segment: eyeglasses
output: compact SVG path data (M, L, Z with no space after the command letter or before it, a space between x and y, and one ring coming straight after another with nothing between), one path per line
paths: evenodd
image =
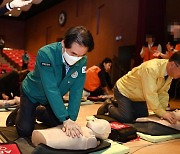
M176 67L180 68L178 67L180 67L180 65L179 65L175 62Z

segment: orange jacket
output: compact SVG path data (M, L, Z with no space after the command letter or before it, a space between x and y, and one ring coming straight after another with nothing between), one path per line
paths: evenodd
M168 57L170 58L173 54L175 52L171 51L167 51L168 53Z
M150 52L148 47L144 47L145 52L144 56L143 61L147 61L155 58L157 58L152 55L156 52L154 51L157 50L157 46L152 46L151 48L152 52L151 50Z
M91 92L95 90L99 87L100 87L101 84L98 74L101 70L98 66L93 66L89 68L88 68L86 72L86 77L84 87L84 89L89 91Z
M177 44L175 48L175 50L176 50L180 51L180 44Z

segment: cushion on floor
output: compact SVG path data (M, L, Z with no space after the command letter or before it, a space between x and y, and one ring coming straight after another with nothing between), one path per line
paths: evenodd
M153 143L161 142L175 139L179 139L180 138L180 134L166 135L156 136L145 134L138 132L137 133L139 137L140 135L140 138Z
M91 153L94 154L125 154L130 152L130 151L129 147L123 145L113 141L109 139L105 140L110 143L111 143L111 147L110 148L95 152Z
M164 135L179 134L180 134L180 131L176 129L160 124L152 121L147 121L149 122L136 122L132 124L129 125L131 125L138 130L136 131L139 132L146 134L157 136ZM104 119L110 122L111 122L118 121L114 119L107 115L94 115L95 117L100 119Z
M83 154L92 153L96 151L100 151L110 147L111 145L112 144L106 141L101 140L100 143L101 141L100 145L99 145L95 148L84 150L74 150L54 149L43 144L39 144L33 151L32 154L46 154L44 153L53 154L76 154L74 153L79 154Z
M138 130L136 131L146 134L155 136L166 135L176 134L180 134L180 131L173 128L169 127L166 126L155 122L149 121L147 122L136 122L132 125Z

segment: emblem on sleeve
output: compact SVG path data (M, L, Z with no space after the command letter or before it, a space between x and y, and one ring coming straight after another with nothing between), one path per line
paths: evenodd
M83 66L82 69L82 73L86 73L86 66Z
M72 78L77 78L78 74L77 70L76 72L75 72L72 74L71 75Z

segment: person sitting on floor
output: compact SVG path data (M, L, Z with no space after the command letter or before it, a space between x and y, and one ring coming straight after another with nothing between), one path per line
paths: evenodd
M169 60L165 59L153 59L143 63L139 66L134 68L129 72L118 80L114 88L114 95L116 100L116 104L112 103L108 103L104 104L98 109L97 114L102 115L108 112L110 116L121 122L126 123L133 122L136 118L143 117L148 117L148 109L146 103L150 107L153 112L160 117L168 121L172 124L175 124L177 120L173 112L166 111L169 101L169 96L168 91L170 87L173 78L176 79L180 78L180 52L175 52L170 58Z
M87 69L86 74L86 78L84 86L84 94L91 96L98 97L96 96L105 95L111 95L113 94L112 89L113 85L112 87L111 79L109 73L110 70L112 66L112 60L109 58L105 58L100 64L99 66L93 66Z
M26 76L29 72L29 70L17 71L14 70L10 72L5 74L0 77L0 99L2 99L6 100L13 99L15 95L16 96L20 96L20 87L21 83Z
M7 108L15 105L19 105L20 103L20 97L16 96L12 99L10 100L0 100L0 108Z
M32 143L36 146L41 143L42 143L56 149L65 149L80 150L84 150L97 147L98 146L98 142L97 138L100 139L107 139L111 131L111 127L108 121L101 119L96 119L95 117L95 119L88 121L86 127L82 127L83 135L82 134L79 138L77 137L72 138L72 137L66 135L65 132L62 131L62 125L58 125L58 126L46 129L36 130L33 131L32 136Z

